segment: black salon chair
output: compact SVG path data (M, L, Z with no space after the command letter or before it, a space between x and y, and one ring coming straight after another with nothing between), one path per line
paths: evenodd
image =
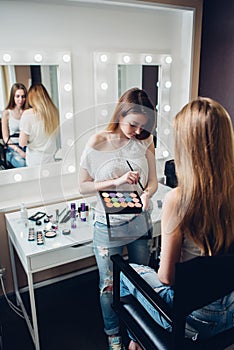
M175 274L174 299L173 308L170 308L164 301L135 271L119 254L112 256L114 277L113 296L113 307L119 317L121 323L125 325L130 332L141 346L144 350L196 350L200 349L211 350L220 350L234 344L234 327L210 338L206 340L200 340L198 335L196 341L185 337L185 333L186 315L234 291L234 255L207 257L197 257L189 261L177 264ZM132 295L120 298L120 272L127 276L128 278L153 306L167 321L172 327L172 332L169 332L156 323L134 296Z
M6 152L7 152L8 142L5 143L3 139L1 125L1 121L0 123L0 170L11 169L15 167L11 164L11 163L7 161ZM12 137L19 137L19 133L15 133L14 135L10 135L9 140Z
M172 159L165 162L164 173L166 180L166 185L172 188L177 187L178 182L177 179L175 168L175 164L174 159Z

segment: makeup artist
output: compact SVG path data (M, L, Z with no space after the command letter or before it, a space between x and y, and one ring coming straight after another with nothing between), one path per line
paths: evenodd
M150 99L145 91L137 88L131 88L120 97L110 121L105 130L101 131L90 138L83 152L80 163L79 179L80 193L84 195L95 195L98 191L109 190L122 192L127 191L137 191L143 204L143 212L139 214L117 214L109 216L111 234L115 239L110 239L104 208L98 196L95 214L94 237L94 250L99 271L100 302L104 321L105 332L108 337L109 349L119 350L123 348L121 335L119 333L119 324L118 319L111 306L112 302L112 263L109 256L117 253L122 254L124 247L127 247L129 261L141 264L148 264L150 252L149 240L152 229L150 214L152 207L150 197L156 192L158 185L156 170L155 151L152 135L156 125L156 111Z

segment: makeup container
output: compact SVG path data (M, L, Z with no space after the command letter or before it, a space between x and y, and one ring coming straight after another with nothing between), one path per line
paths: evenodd
M81 221L85 222L86 220L86 207L85 203L81 203L80 209L81 207L80 211L80 215Z
M24 203L21 203L21 205L20 214L22 223L26 226L28 225L28 215L27 208L26 208Z
M71 203L71 211L70 216L71 228L74 228L72 229L76 228L77 224L76 226L76 205L75 203Z

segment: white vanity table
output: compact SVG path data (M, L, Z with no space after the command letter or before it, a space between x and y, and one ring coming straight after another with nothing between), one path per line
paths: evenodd
M58 224L58 234L53 238L44 238L44 245L37 245L37 241L35 236L35 241L28 241L29 228L34 227L35 232L44 229L46 224L43 224L43 219L41 219L42 225L38 226L32 221L28 220L27 228L22 221L19 210L18 212L10 213L5 215L9 241L10 255L12 267L15 292L17 301L22 309L35 346L35 350L40 350L39 335L34 290L33 274L50 268L86 258L93 255L92 247L93 229L93 222L91 218L87 221L83 223L79 218L77 221L77 229L71 229L71 234L67 235L62 235L62 230L70 227L70 220L66 223ZM23 304L18 286L18 282L14 254L14 249L21 262L27 276L31 309L32 323ZM163 201L165 195L171 188L160 184L157 193L153 196L154 208L152 215L152 219L154 227L153 237L160 235L161 208L157 204L157 200ZM49 215L55 215L56 208L61 212L65 207L70 208L70 202L64 203L49 205L28 210L29 217L37 212L44 212ZM76 204L82 202L91 203L94 197L83 200L75 200Z

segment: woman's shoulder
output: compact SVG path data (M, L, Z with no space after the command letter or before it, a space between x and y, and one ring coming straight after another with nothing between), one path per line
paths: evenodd
M174 187L176 188L172 188L171 190L167 192L164 198L163 204L164 210L166 207L169 211L170 210L174 209L179 206L178 205L180 196L180 188L178 187Z
M2 119L9 119L10 115L10 110L9 109L5 109L2 113Z
M24 112L22 114L21 118L21 122L24 121L28 121L33 122L33 117L34 119L35 114L32 108L24 110Z
M96 149L99 149L102 144L107 141L108 137L108 132L104 130L101 131L91 136L87 144L88 147Z

